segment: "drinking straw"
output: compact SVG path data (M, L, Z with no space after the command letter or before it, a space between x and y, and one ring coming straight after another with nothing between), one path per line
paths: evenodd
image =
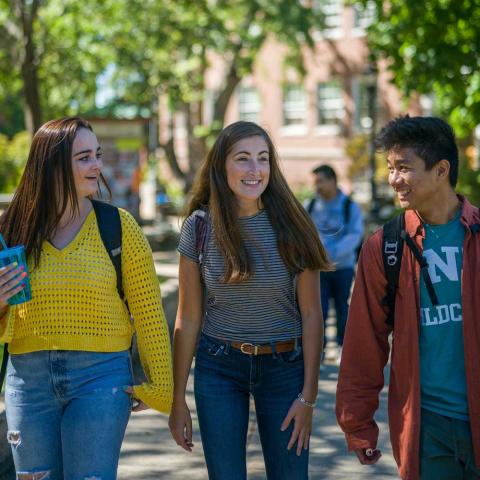
M8 249L7 245L2 235L0 233L0 242L3 248L4 249Z

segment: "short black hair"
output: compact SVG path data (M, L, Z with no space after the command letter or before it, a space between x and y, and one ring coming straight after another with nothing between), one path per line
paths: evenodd
M445 159L450 163L449 181L452 187L455 187L458 177L458 149L455 140L455 135L452 127L443 120L436 117L411 117L408 115L396 118L383 127L375 139L376 150L386 152L399 149L408 148L412 148L416 155L424 161L427 170L433 168L440 160Z
M314 174L322 174L328 179L334 179L335 183L337 182L337 178L335 170L330 166L326 164L323 164L313 169L312 172Z

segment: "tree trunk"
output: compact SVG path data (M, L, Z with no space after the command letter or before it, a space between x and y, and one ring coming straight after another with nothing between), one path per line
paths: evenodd
M200 165L206 154L206 148L205 139L197 137L194 132L196 126L203 126L203 101L196 101L184 105L184 110L186 118L188 145L189 170L186 179L185 191L188 191L193 184L194 179Z
M174 146L174 138L170 137L168 141L165 144L161 144L160 147L164 150L166 157L167 161L172 172L176 178L180 180L185 181L186 177L185 173L180 169L177 158Z
M39 92L38 65L38 59L36 53L36 47L34 39L34 25L37 15L39 4L39 0L33 0L32 2L20 1L17 0L14 4L14 9L21 23L22 29L24 49L23 56L21 63L21 72L23 83L23 87L25 106L25 121L28 131L33 135L42 124L42 111ZM30 4L30 9L27 5Z
M227 108L231 98L236 88L242 79L237 75L237 70L235 66L234 59L227 76L224 89L221 91L215 102L214 110L213 123L215 129L220 131L223 126L225 122L225 117Z
M24 63L22 66L22 73L25 107L25 123L28 131L33 135L42 124L42 110L40 102L39 87L37 68L33 63Z

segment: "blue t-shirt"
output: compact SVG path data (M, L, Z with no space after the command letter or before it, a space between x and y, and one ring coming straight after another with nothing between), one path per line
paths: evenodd
M464 228L460 222L460 212L452 221L443 225L425 225L424 255L429 264L429 274L440 304L433 307L422 277L420 285L421 324L419 341L420 351L421 407L445 416L469 421L465 370L461 289L461 277L463 256Z

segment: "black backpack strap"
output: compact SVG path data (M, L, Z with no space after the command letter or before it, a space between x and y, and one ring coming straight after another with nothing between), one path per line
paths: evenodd
M387 280L386 293L382 303L386 306L388 310L386 322L393 328L394 323L396 292L398 287L404 240L400 234L404 229L405 222L403 213L387 222L383 227L382 255L385 275Z
M6 374L6 372L8 361L9 352L8 351L8 344L4 344L3 354L2 363L0 369L0 391L1 391Z
M307 211L309 215L311 215L313 211L316 200L315 196L314 198L310 199L310 200L307 207Z
M117 278L117 290L121 299L125 301L125 295L123 289L121 260L122 244L122 229L120 215L117 207L111 205L97 200L92 200L93 205L101 238L106 250L115 269Z
M434 287L429 274L428 267L428 262L419 250L417 246L413 240L404 229L401 234L403 238L419 263L420 265L420 271L425 283L432 305L438 305L439 303Z
M351 215L351 210L352 200L350 196L347 196L344 202L344 206L343 204L344 210L344 221L345 227L349 223Z
M476 233L480 233L480 224L474 224L470 226L470 228L471 232L475 234Z

